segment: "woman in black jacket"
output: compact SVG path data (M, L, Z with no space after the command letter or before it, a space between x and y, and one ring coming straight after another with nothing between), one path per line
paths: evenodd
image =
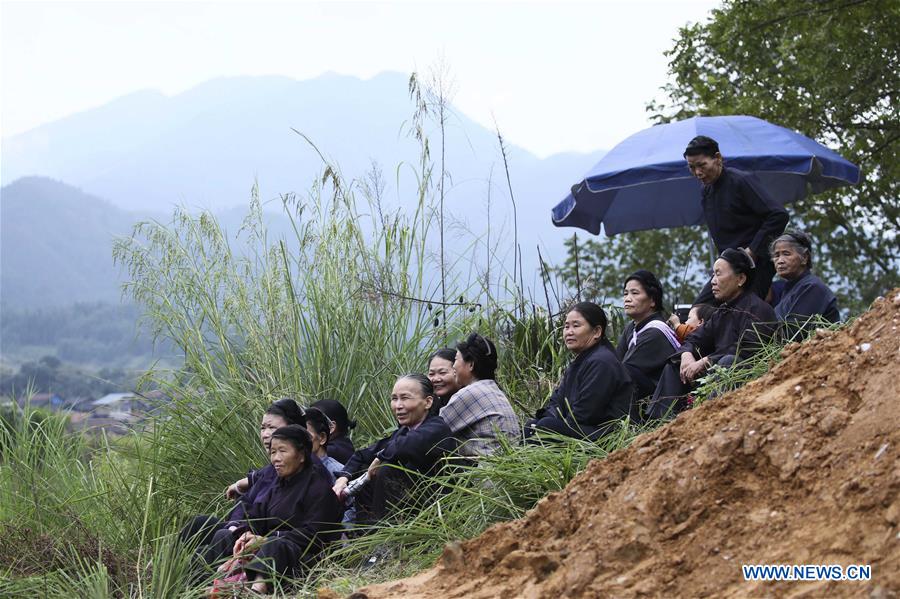
M558 387L553 392L547 405L538 411L534 419L526 423L525 431L526 439L541 429L569 436L595 440L610 431L618 420L629 416L633 390L631 378L625 368L619 361L606 335L608 319L601 307L591 302L581 302L574 305L567 314L563 331L563 339L567 349L576 356L567 368Z
M210 543L199 548L200 554L209 565L229 556L247 555L247 562L243 566L253 590L260 593L269 592L267 581L274 575L289 575L315 562L328 542L335 539L340 530L341 506L331 490L329 475L323 465L311 458L312 443L308 432L303 425L288 425L273 432L270 441L270 462L277 475L277 480L266 497L247 507L244 517L238 526L221 529L215 532Z
M749 357L770 339L776 327L776 315L771 306L757 296L753 290L754 262L743 250L726 249L715 262L711 289L719 305L707 321L686 337L684 343L665 368L650 403L648 414L651 419L670 418L687 407L686 396L695 386L697 380L713 365L728 367Z
M626 316L630 319L619 340L616 350L618 357L629 372L635 387L635 399L642 399L653 394L668 359L681 346L673 330L669 327L663 314L663 291L660 283L653 273L645 270L638 270L626 278L623 288L623 306Z
M789 339L799 338L801 332L810 332L816 325L819 316L832 323L840 322L836 296L826 284L811 271L813 259L812 252L812 241L808 235L800 231L789 231L774 240L770 247L770 254L774 263L776 272L786 283L777 303L773 304L776 316L781 321L785 337Z
M225 498L237 500L234 506L224 520L212 515L202 515L193 517L181 531L181 540L187 542L191 540L198 545L209 545L215 532L220 529L230 528L235 531L245 519L248 510L253 509L254 504L263 501L277 483L277 474L271 463L263 467L249 471L247 476L228 486L225 491ZM262 418L259 431L261 444L265 454L269 454L271 437L276 430L292 424L305 426L306 422L304 410L292 398L284 398L276 401L267 408Z
M356 523L367 524L377 522L389 514L390 510L405 498L416 480L404 469L427 475L435 471L442 457L455 449L456 443L449 428L440 416L429 415L429 410L433 401L433 386L428 378L420 374L407 374L397 379L391 394L391 406L399 427L389 436L353 454L338 477L333 488L335 494L342 499L346 499L348 482L367 475L368 479L356 497Z

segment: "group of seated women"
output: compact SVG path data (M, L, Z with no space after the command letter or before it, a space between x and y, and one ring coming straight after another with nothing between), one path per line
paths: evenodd
M798 331L811 329L820 318L833 323L839 320L835 295L812 271L812 242L803 232L788 232L774 240L769 248L777 275L782 279L769 303L756 296L752 289L756 266L744 250L727 249L716 259L711 284L716 305L698 304L691 307L686 323L667 321L663 308L663 289L655 275L642 269L625 278L623 308L628 321L613 353L606 337L607 319L601 308L586 301L575 305L567 313L562 340L574 356L547 404L526 425L526 439L541 430L594 439L610 430L611 422L627 414L637 421L670 418L688 406L688 396L711 366L731 367L749 358L779 331L787 339L795 339Z
M230 556L242 559L243 572L254 590L265 591L272 576L290 574L316 559L326 544L340 535L342 520L360 524L379 523L406 500L418 477L433 475L451 454L470 461L495 452L506 441L535 442L547 433L597 440L623 420L667 419L686 407L686 397L706 370L714 366L730 367L744 361L774 334L779 322L795 329L805 327L816 314L834 322L839 318L833 293L811 271L811 243L804 233L788 233L776 239L770 249L777 273L786 281L777 291L774 308L751 291L755 265L744 251L728 249L716 260L711 284L717 305L693 305L686 323L666 321L662 286L651 272L640 270L625 278L623 308L629 321L614 347L608 338L608 320L603 308L591 302L579 302L567 309L561 339L573 356L547 403L522 428L509 400L495 380L498 358L495 344L475 332L453 349L440 349L429 358L427 375L414 373L399 376L391 390L390 405L397 425L391 434L362 449L355 450L348 434L355 424L339 401L320 400L304 410L289 398L273 402L262 418L259 437L270 456L270 464L229 485L225 494L237 502L225 520L200 515L183 530L183 538L195 538L203 561L210 565Z
M237 564L252 590L265 593L275 576L295 575L317 559L327 543L339 538L343 520L359 525L376 524L405 502L419 475L431 476L450 453L474 458L494 452L501 444L501 435L514 441L521 433L520 421L494 379L498 354L492 341L474 332L454 350L442 349L430 357L428 375L412 373L397 378L389 402L398 427L390 435L356 451L347 433L355 425L340 402L322 399L304 410L292 399L280 399L267 408L260 424L260 440L270 457L270 464L229 485L224 494L237 503L225 519L198 515L182 530L182 539L196 543L199 563L210 565L221 563L220 571L230 571Z
M342 512L340 502L331 489L333 476L315 448L314 438L327 439L328 434L319 435L308 416L315 408L304 411L291 399L283 399L272 403L263 416L260 428L260 439L269 456L270 463L227 487L225 495L238 500L224 521L210 516L197 516L181 531L182 540L193 540L198 546L197 555L203 563L213 565L229 557L236 558L221 565L220 570L233 567L238 559L242 573L254 592L264 593L275 576L291 575L313 563L327 544L335 539Z
M667 363L649 404L648 415L652 418L661 418L678 412L686 406L685 396L695 387L698 379L713 365L728 367L748 358L777 332L785 339L796 339L799 332L807 332L821 321L836 323L840 318L834 293L812 271L812 242L807 234L797 231L789 231L775 239L769 247L777 275L782 279L772 286L775 290L765 302L748 289L753 282L755 266L747 254L739 250L726 250L715 263L712 287L718 306L704 317L705 322L686 336L677 352Z

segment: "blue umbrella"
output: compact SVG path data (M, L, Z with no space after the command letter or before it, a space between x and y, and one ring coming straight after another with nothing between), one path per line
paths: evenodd
M754 117L736 116L698 117L652 127L636 133L614 147L551 212L555 226L574 226L598 235L602 224L607 235L635 231L702 224L701 184L689 171L682 154L689 141L697 135L705 135L717 140L726 165L754 173L773 198L785 204L804 198L809 188L813 194L842 185L859 183L860 169L831 150L803 135Z

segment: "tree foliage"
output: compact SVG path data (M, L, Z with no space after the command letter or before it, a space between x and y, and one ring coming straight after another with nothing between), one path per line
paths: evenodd
M709 252L705 233L698 227L679 228L629 233L596 240L574 235L566 241L567 258L563 266L555 270L575 290L578 297L603 304L619 301L625 276L639 269L649 270L657 276L665 290L664 301L666 309L671 309L675 303L690 303L704 282L709 263Z
M900 83L900 1L890 0L725 0L720 8L712 11L707 22L684 26L669 52L669 82L663 88L664 98L647 106L654 121L661 123L702 115L749 114L798 131L832 148L863 169L861 184L811 196L788 207L792 227L808 230L816 241L816 270L838 293L842 305L855 311L900 282L898 272L900 209L898 193L900 122L898 114ZM685 265L698 276L707 262L704 242L705 230L699 228L629 233L584 243L581 264L587 264L599 296L616 294L624 277L638 265L656 272L669 290L676 289ZM572 249L562 273L569 285L576 286ZM678 287L675 295L684 296L685 290Z
M9 369L0 370L0 397L13 398L25 398L32 394L49 393L56 395L65 400L71 400L89 398L98 398L109 393L133 390L137 388L142 371L127 370L120 368L102 368L98 370L89 369L79 365L66 363L51 355L46 355L35 361L26 361L19 365L17 373Z
M898 96L900 89L900 3L895 0L726 0L707 22L684 26L668 55L671 81L663 88L667 99L649 106L658 123L698 115L749 114L794 129L832 148L862 168L864 178L859 185L812 196L789 208L793 226L808 229L819 243L816 249L818 269L843 297L844 304L859 306L900 282L897 272L900 252L900 205L898 201L900 122Z
M60 360L79 365L101 367L149 367L155 358L174 358L172 345L165 342L155 348L152 338L139 326L140 310L135 304L114 304L103 302L84 302L61 307L41 307L30 309L3 308L3 317L0 323L4 357L17 363L54 350Z

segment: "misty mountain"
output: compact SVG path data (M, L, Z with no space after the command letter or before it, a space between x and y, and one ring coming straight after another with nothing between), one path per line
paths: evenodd
M2 188L0 206L0 306L35 307L93 301L118 302L120 297L118 273L112 258L112 243L115 236L127 235L140 216L122 210L102 199L60 182L42 177L26 177Z
M171 214L124 210L103 199L61 182L44 177L24 177L0 189L0 307L18 309L30 309L65 306L76 303L100 302L118 304L121 298L122 271L113 261L112 254L114 238L130 235L134 224L142 220L171 221ZM231 237L235 235L246 215L246 207L215 212L218 222ZM272 235L290 238L290 225L286 218L276 213L266 212L265 219Z
M351 178L365 172L374 159L390 172L403 161L415 163L418 153L416 141L406 134L415 107L408 97L408 77L398 73L384 73L365 81L354 77L326 74L312 80L298 81L283 77L242 77L215 79L171 98L152 91L137 92L96 108L50 123L2 141L3 164L0 173L3 185L23 176L42 175L64 181L127 209L164 210L173 203L221 209L244 203L254 180L258 180L264 199L283 192L305 190L322 167L318 154L292 128L306 135ZM456 110L447 123L447 156L450 170L456 181L487 180L491 165L500 159L495 133L481 126ZM541 161L525 150L510 146L509 155L514 173L524 178ZM547 213L554 198L563 197L572 177L562 171L553 196L540 207ZM592 156L572 171L577 179L595 160ZM432 126L429 132L434 147L437 133Z
M416 201L416 182L412 172L419 156L417 142L408 132L414 107L408 96L408 76L387 72L367 80L331 74L302 82L282 77L244 77L215 79L172 97L150 91L137 92L2 141L3 301L30 302L59 296L80 301L118 299L119 292L110 254L112 236L126 234L142 212L167 220L174 204L242 217L255 181L265 202L287 192L306 193L324 167L316 150L291 128L306 134L348 179L364 176L375 161L384 173L386 201L408 207ZM512 240L512 207L496 134L453 109L446 127L446 151L449 179L446 201L448 221L468 235L485 235L489 186L493 239ZM603 154L561 154L542 160L515 145L506 148L518 216L518 230L527 282L536 274L536 244L542 244L545 259L561 260L563 239L573 231L552 227L549 210ZM440 160L438 131L432 121L429 126L432 160Z

